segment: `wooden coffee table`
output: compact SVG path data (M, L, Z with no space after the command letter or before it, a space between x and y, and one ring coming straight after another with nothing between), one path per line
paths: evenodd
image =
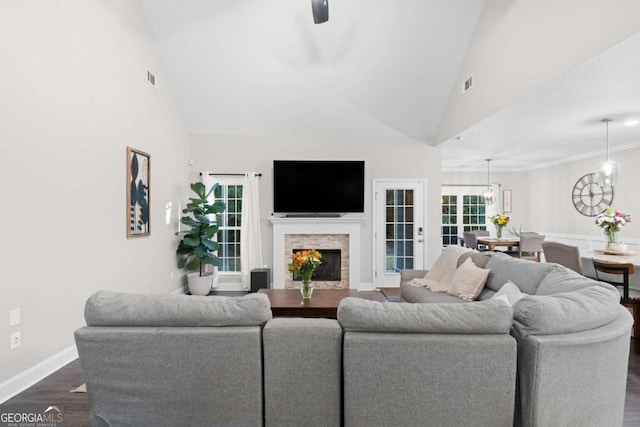
M387 300L382 292L378 291L360 291L353 289L315 289L312 298L308 300L303 300L300 293L299 289L261 289L257 292L265 294L269 297L272 313L274 317L312 317L337 318L337 307L342 299L348 297L357 297L375 301L385 302Z

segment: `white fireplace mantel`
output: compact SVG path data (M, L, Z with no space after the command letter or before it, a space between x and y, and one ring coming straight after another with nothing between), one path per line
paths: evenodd
M360 288L360 266L361 262L360 247L360 230L365 221L364 217L360 215L345 215L340 217L322 218L311 218L279 217L273 216L270 220L273 226L273 269L272 288L284 288L286 267L289 261L289 254L285 254L285 236L291 234L345 234L349 236L349 288L356 289Z

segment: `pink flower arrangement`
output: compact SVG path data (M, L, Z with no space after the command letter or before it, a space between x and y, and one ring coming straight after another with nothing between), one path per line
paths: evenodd
M618 211L612 212L611 207L607 207L606 211L596 216L595 224L602 228L608 239L607 245L608 249L612 244L616 243L616 233L620 231L622 226L631 221L631 218L629 214L625 214Z
M600 227L604 229L605 233L614 232L619 232L626 223L631 222L631 218L629 214L625 214L618 211L612 212L611 207L607 207L606 211L596 216L595 223Z

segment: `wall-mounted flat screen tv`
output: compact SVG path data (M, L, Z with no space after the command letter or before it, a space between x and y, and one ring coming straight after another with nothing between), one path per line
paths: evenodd
M274 212L290 214L318 215L364 212L365 165L363 161L342 160L338 161L274 160Z

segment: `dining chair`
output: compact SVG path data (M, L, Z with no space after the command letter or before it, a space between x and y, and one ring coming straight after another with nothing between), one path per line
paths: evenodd
M546 236L535 233L537 234L521 234L520 239L518 256L519 258L528 259L538 262L541 260L542 244Z
M556 263L568 268L582 275L582 267L579 247L568 245L558 242L549 241L541 244L544 254L546 262Z
M630 263L626 263L610 262L594 258L592 259L597 280L611 284L617 287L623 287L622 303L626 303L629 299L629 275L634 273L634 264ZM604 273L608 274L609 276L602 277L600 276ZM614 280L612 280L612 276L616 276Z
M475 249L476 250L483 251L489 249L484 245L478 245L477 236L489 236L489 232L486 230L473 230L471 231L467 231L463 232L464 243L467 248Z
M623 288L621 302L621 304L631 310L634 320L633 332L634 348L634 353L640 354L640 296L637 291L633 291L634 295L630 297L629 282L629 276L635 272L634 264L630 263L625 263L609 262L592 258L597 280L608 283L614 286ZM602 274L606 274L609 276L601 277Z

